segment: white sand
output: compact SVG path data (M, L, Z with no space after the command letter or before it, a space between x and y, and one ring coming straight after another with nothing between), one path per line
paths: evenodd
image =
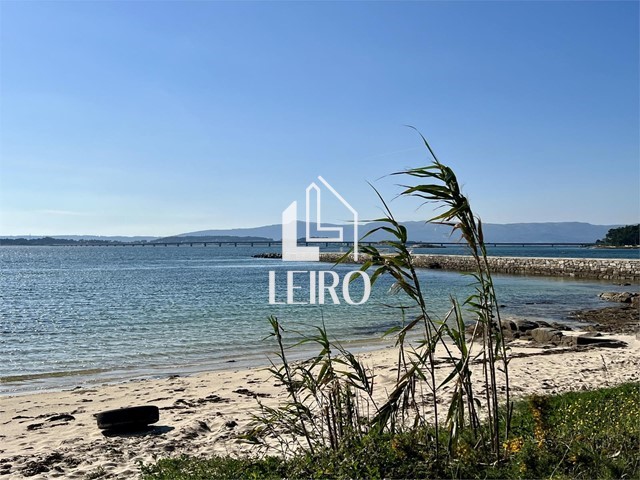
M274 405L284 393L264 369L218 371L184 377L139 381L59 392L0 397L0 478L23 479L30 462L45 463L50 470L30 477L35 479L54 478L82 478L101 467L107 474L104 478L138 478L138 461L150 462L156 457L176 456L181 454L198 455L251 453L254 447L239 442L233 437L247 428L251 412L257 408L254 396L233 392L239 389L269 395L260 400ZM512 351L517 354L523 352L534 355L521 358L513 358L510 365L512 392L515 397L533 393L553 393L602 387L628 381L637 381L640 370L640 341L634 336L610 336L628 342L628 347L616 349L598 348L549 354L549 349L533 348L524 342L515 343ZM108 409L145 404L157 405L161 410L155 434L105 437L97 427L94 414ZM361 355L368 365L374 367L378 385L392 387L396 375L392 370L396 357L396 349L387 348ZM62 414L72 415L73 419L49 421L51 417ZM450 367L441 366L437 375L441 378ZM229 421L238 422L236 427L226 426Z

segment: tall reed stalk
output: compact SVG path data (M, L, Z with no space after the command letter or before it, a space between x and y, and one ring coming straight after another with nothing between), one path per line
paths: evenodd
M364 246L361 250L370 256L363 266L364 271L375 266L372 283L382 274L389 274L396 280L395 288L404 291L416 304L419 314L416 320L423 320L425 341L414 357L418 360L397 385L380 413L397 408L397 398L415 376L429 379L428 385L433 395L436 448L438 448L439 423L437 409L439 389L452 381L456 381L453 397L450 402L447 417L451 447L467 425L478 434L479 417L477 407L481 403L473 388L470 366L473 360L481 359L483 367L486 416L489 425L491 450L496 456L500 456L501 436L508 437L511 414L507 348L501 326L500 312L488 262L481 221L474 213L467 198L462 193L456 175L450 167L440 163L426 139L421 137L433 161L425 167L393 173L432 182L404 186L400 196L418 197L426 202L434 202L446 211L426 221L451 226L452 234L459 232L474 259L475 271L471 274L474 279L474 293L465 300L462 308L453 297L451 309L442 322L434 322L427 312L427 303L416 274L412 255L407 247L407 230L395 220L388 206L378 193L385 210L385 217L374 220L383 224L367 233L363 239L376 232L384 231L392 238L381 243L392 250L392 254L381 254L376 246ZM435 384L434 350L439 341L442 345L454 369L440 385ZM504 373L504 401L507 406L505 417L501 422L499 406L501 394L498 370ZM464 309L474 315L473 335L468 340L465 333ZM406 331L415 327L419 323L415 320L406 327L399 343L404 343ZM454 354L444 340L446 336L459 351ZM483 342L476 348L476 339L479 333ZM385 420L380 414L375 420ZM465 406L468 413L465 417Z
M413 305L401 307L402 315L410 315L408 322L395 329L398 352L396 383L382 402L376 402L373 372L336 341L330 341L324 326L318 327L316 335L302 335L294 345L315 344L321 350L317 355L303 362L289 363L283 337L284 329L275 317L270 318L272 333L278 345L279 366L272 364L271 373L286 388L288 400L276 408L260 404L261 412L255 416L254 429L246 438L267 445L267 437L277 441L285 454L291 450L301 449L313 454L320 449L337 449L373 433L430 425L425 442L435 448L436 458L441 458L441 406L446 407L446 425L448 432L447 455L455 455L455 448L463 432L469 432L480 448L485 448L497 458L501 455L501 437L507 440L511 419L511 406L508 367L508 349L504 338L496 294L488 263L481 221L473 212L452 169L440 163L426 139L421 137L432 159L430 165L393 174L429 182L404 186L400 196L417 197L427 202L434 202L446 211L427 221L451 226L452 233L459 232L474 259L475 269L472 273L474 292L461 304L451 295L451 308L443 318L435 319L429 312L429 297L423 289L408 242L407 230L394 216L382 196L376 192L384 208L384 217L374 220L380 224L363 236L362 241L377 232L385 232L388 239L380 243L386 248L383 254L376 245L359 245L365 259L361 270L372 270L371 283L387 274L395 280L392 290L404 293ZM472 365L482 364L482 392L476 392L478 385L472 381ZM441 363L451 368L443 381L438 382L436 373ZM432 422L424 411L425 400L433 409ZM444 387L453 383L452 397L443 395ZM436 348L442 348L444 359L436 358ZM488 429L478 428L484 416ZM502 401L507 407L502 418L500 407ZM351 251L339 260L348 262ZM465 314L472 314L471 322L465 322ZM416 341L411 333L420 333L420 339Z

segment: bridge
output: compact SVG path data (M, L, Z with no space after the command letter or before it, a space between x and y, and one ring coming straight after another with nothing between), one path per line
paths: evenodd
M184 246L193 247L197 246L240 247L254 247L258 246L271 247L281 246L282 241L274 241L260 240L258 241L200 241L178 242L173 241L169 242L160 241L142 242L113 242L101 244L99 243L68 245L64 246L88 246L111 247L156 247L161 246L166 247L173 246L177 247ZM552 242L485 242L485 246L498 247L587 247L594 246L594 243ZM445 248L448 246L466 246L466 243L454 242L417 242L406 245L410 248ZM352 247L355 242L315 242L299 241L298 244L308 246L328 246ZM358 245L367 245L384 246L385 242L362 241Z

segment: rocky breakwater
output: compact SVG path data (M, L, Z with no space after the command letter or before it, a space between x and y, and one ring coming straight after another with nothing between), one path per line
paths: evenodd
M630 259L559 258L524 257L487 257L490 270L495 273L501 273L525 275L562 276L568 277L631 281L640 283L640 260ZM415 267L434 269L440 269L467 272L475 270L475 262L472 256L458 255L414 254ZM335 262L342 254L324 253L320 255L322 261ZM359 264L363 262L366 256L362 255L358 260Z

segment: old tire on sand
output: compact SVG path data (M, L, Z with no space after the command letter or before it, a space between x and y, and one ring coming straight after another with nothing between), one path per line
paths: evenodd
M105 411L100 413L96 416L98 427L103 430L120 429L138 429L143 428L159 420L159 409L155 406L138 406L136 407L131 407Z

